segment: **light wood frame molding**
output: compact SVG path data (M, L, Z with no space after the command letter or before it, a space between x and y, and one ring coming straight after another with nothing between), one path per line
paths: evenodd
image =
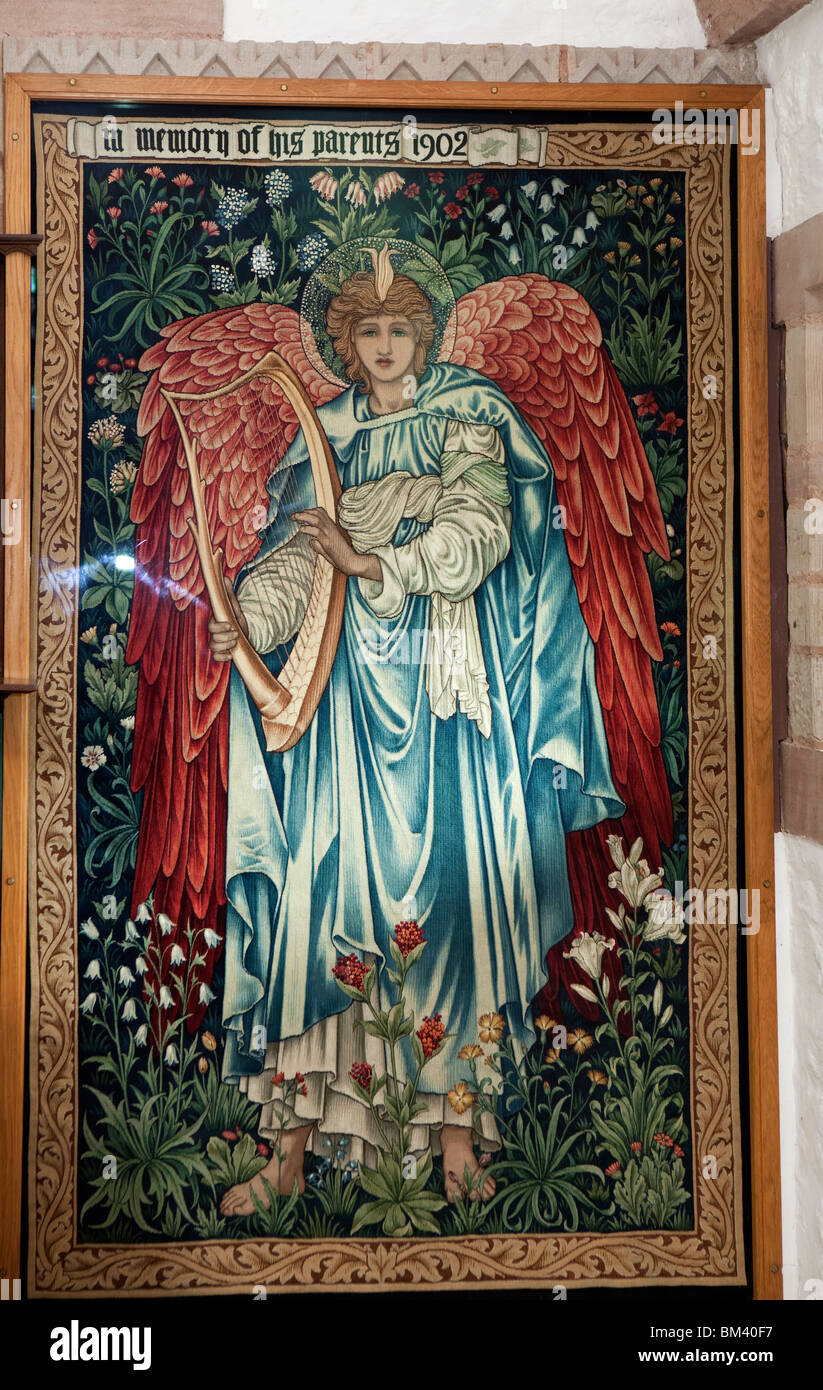
M739 400L740 538L742 682L743 832L745 882L760 892L760 932L742 939L746 951L753 1290L757 1300L782 1298L774 893L770 628L768 431L764 91L758 86L712 86L296 80L12 74L5 79L5 232L23 236L31 233L31 103L49 101L353 108L433 108L609 112L642 112L675 106L758 112L761 148L737 159L737 375ZM33 695L20 690L6 697L3 745L2 933L0 940L0 1277L19 1275L22 1201L27 932L27 836L30 797L29 750ZM5 611L2 681L20 686L30 681L31 375L29 353L18 346L29 341L31 315L29 255L15 253L6 260L4 495L21 498L22 543L3 547Z

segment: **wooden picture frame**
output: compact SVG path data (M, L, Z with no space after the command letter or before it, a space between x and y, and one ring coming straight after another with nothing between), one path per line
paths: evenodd
M28 836L31 803L32 651L30 596L33 556L30 549L31 361L27 350L31 323L30 245L22 239L32 232L31 107L34 102L106 102L353 108L539 110L556 114L585 107L594 114L648 112L656 108L723 108L756 113L763 129L764 89L754 86L720 86L515 84L154 78L12 74L5 79L5 443L3 496L20 498L21 544L4 546L3 725L2 930L0 942L0 1022L3 1044L0 1089L0 1277L17 1277L20 1271L21 1212L23 1199ZM740 536L743 860L746 883L760 891L760 931L745 938L748 1034L749 1130L752 1235L751 1274L755 1299L781 1298L781 1245L773 844L767 381L767 302L764 141L758 151L736 159L737 239L737 350Z

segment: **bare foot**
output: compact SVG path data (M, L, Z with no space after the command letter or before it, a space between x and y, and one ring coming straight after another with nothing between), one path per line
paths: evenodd
M460 1198L476 1201L488 1202L495 1195L496 1185L494 1178L488 1175L482 1181L483 1167L475 1155L469 1136L466 1131L458 1130L458 1136L440 1137L443 1154L444 1189L448 1202L453 1203ZM444 1131L456 1128L444 1126Z
M224 1195L220 1204L221 1214L225 1216L242 1216L255 1214L256 1208L251 1196L252 1190L264 1206L268 1206L268 1198L262 1181L266 1178L277 1193L288 1196L292 1191L296 1180L299 1193L305 1192L305 1181L303 1173L303 1160L306 1143L311 1129L310 1125L282 1133L279 1145L282 1157L273 1155L264 1167L250 1181L232 1186Z

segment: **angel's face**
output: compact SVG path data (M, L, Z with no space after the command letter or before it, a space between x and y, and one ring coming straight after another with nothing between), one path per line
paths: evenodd
M380 314L361 319L353 330L354 345L362 363L371 378L382 383L390 383L401 380L411 372L419 331L408 317Z

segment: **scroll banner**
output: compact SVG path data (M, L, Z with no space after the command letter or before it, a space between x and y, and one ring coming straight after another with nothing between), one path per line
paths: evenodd
M419 125L412 117L391 124L369 123L350 125L339 123L298 124L266 122L164 120L160 122L104 117L97 121L70 119L66 125L69 157L95 160L180 158L185 160L291 162L351 160L363 164L402 160L416 164L436 166L451 163L480 167L487 165L543 165L548 131L537 127L439 127Z

